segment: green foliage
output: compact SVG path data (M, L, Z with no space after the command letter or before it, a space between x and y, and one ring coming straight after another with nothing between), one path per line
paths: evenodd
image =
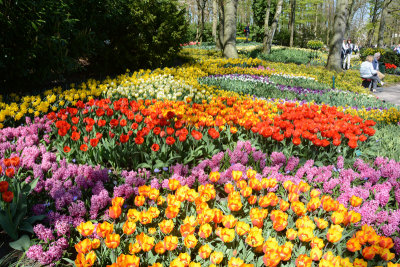
M307 48L315 50L318 50L322 48L324 44L322 41L318 40L311 40L307 42Z
M400 133L400 125L394 125L378 124L376 127L376 133L374 136L376 143L379 148L374 156L378 156L387 157L396 161L400 161L400 141L398 137Z
M270 54L266 54L258 53L258 57L264 60L276 62L288 63L303 64L308 64L313 57L313 56L312 52L310 52L302 50L286 48L280 48L278 49L272 49ZM256 55L255 54L254 52L252 56Z
M174 56L180 49L179 45L186 33L187 25L184 14L185 10L180 10L176 0L117 0L95 1L62 0L58 1L43 0L33 1L24 0L20 1L0 1L0 89L11 91L30 91L34 88L46 86L51 82L62 82L76 72L87 71L94 71L99 74L108 74L123 71L127 68L134 69L163 66L171 61Z
M387 63L397 65L395 66L400 66L400 55L396 54L394 51L390 50L386 50L384 54L382 56L380 60L381 61L384 63Z
M382 48L363 48L361 49L360 50L360 56L362 60L366 60L364 59L369 55L373 55L378 52L382 54L380 55L384 55L386 52L386 50Z
M32 225L37 221L43 220L46 217L43 215L34 216L27 218L28 210L28 205L27 198L31 193L36 186L39 179L38 177L33 181L29 183L19 181L20 180L16 178L9 179L10 191L14 192L14 196L11 203L1 202L0 217L0 224L2 228L12 239L16 241L10 244L14 249L21 248L21 251L29 246L29 236L27 242L25 237L21 237L22 239L17 240L19 236L20 231L28 232L33 234L33 229Z

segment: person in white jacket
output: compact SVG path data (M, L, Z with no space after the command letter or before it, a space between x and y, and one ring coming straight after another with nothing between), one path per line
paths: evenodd
M361 77L367 79L371 79L372 81L372 87L371 89L374 93L376 90L378 81L379 83L381 82L377 74L378 73L377 70L375 70L372 64L374 57L370 55L368 56L367 56L365 61L361 64L360 69L360 73Z

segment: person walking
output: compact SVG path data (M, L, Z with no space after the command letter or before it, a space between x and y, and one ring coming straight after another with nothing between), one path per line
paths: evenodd
M346 41L346 39L343 39L341 53L341 65L343 70L344 68L344 61L346 54L347 49L348 47Z
M351 58L352 56L353 48L354 48L352 43L351 42L350 38L345 45L346 50L345 51L345 55L343 63L343 69L350 69Z
M249 38L250 30L249 25L248 23L244 30L245 35L246 37L246 41L244 42L248 43L249 42Z
M376 92L377 84L379 82L381 82L377 74L378 73L377 70L375 70L372 64L374 57L370 55L368 56L367 56L365 61L361 64L360 69L360 76L365 79L370 79L372 83L371 91Z

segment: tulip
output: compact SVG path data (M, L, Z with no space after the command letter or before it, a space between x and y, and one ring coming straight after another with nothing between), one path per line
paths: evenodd
M352 252L355 252L361 249L361 245L358 239L356 238L351 238L347 241L346 245L347 249Z
M212 226L211 228L210 224L206 223L206 224L201 225L199 229L199 234L198 232L199 237L203 238L204 239L208 238L211 235L212 231Z
M75 243L75 248L78 253L82 253L85 254L92 250L92 244L91 240L86 238L86 239L83 240L76 244Z
M222 261L223 257L223 253L221 252L213 251L215 252L211 253L210 257L210 261L214 264L218 264Z
M300 254L296 260L295 265L296 263L296 267L311 267L312 265L312 259L305 254L301 254L301 256Z
M124 198L120 197L116 197L112 199L112 206L117 206L122 207L124 202Z
M228 267L239 267L243 266L244 262L242 259L233 257L229 260L228 265Z
M142 211L139 216L139 220L141 224L146 225L151 223L153 218L152 213L148 212L150 211L145 212L147 211Z
M166 250L171 251L175 250L177 248L178 242L178 238L175 236L166 236L164 239L164 246Z
M123 227L123 233L129 235L133 234L136 230L136 223L132 221L127 220L124 224Z
M109 215L111 218L116 219L120 216L122 211L120 206L113 206L109 207Z
M363 200L361 200L363 199L358 197L354 195L350 198L350 203L353 207L357 207L361 205Z
M291 257L293 246L293 244L289 242L286 242L286 243L278 248L278 253L281 259L281 261L289 261Z
M227 194L228 194L234 191L234 187L231 183L227 183L226 185L225 183L224 190Z
M313 231L313 229L308 227L303 227L298 230L298 236L299 240L303 241L304 242L310 242L314 236Z
M321 249L325 246L323 240L321 238L315 237L311 240L310 245L312 248L316 247L320 249Z
M337 242L341 239L343 230L344 230L341 226L337 225L332 225L328 231L327 236L327 240L332 243L336 243Z
M232 242L235 237L235 231L234 229L224 228L221 231L220 236L221 240L226 243Z
M210 255L212 251L212 250L207 244L205 245L204 245L200 247L198 252L200 257L203 259L207 259Z
M103 223L97 225L96 232L98 236L104 238L109 234L113 232L113 224L111 224L107 222L103 222Z
M184 245L188 248L194 248L197 244L198 241L196 237L192 234L191 234L187 236L186 236L184 240Z
M141 195L137 195L139 196L136 196L134 200L134 204L138 207L139 207L143 206L145 201L145 197Z
M180 187L180 182L178 180L174 179L169 179L168 184L169 189L172 191L174 191Z
M85 237L91 235L93 235L92 234L94 230L94 226L92 222L90 221L86 222L81 222L80 225L77 226L77 229L81 235Z
M372 260L375 256L376 253L375 252L373 248L374 247L365 247L362 251L362 253L363 257L367 260Z
M269 253L264 255L263 257L263 261L265 265L265 266L269 266L274 267L278 265L280 263L281 259L280 255L276 252L272 251L274 252L269 252Z
M317 247L315 247L311 249L310 254L310 258L314 261L319 261L321 259L322 255L322 250Z
M7 192L9 185L10 184L6 181L1 181L0 184L0 193L2 193ZM1 166L0 168L0 174L1 172Z
M216 183L220 178L220 173L218 172L211 172L209 176L210 181L214 183Z
M262 231L261 229L257 227L252 227L254 228L251 228L249 233L245 240L245 241L249 246L253 247L257 247L262 245L264 241L264 239L262 236Z
M2 193L2 197L3 201L8 203L12 202L12 201L14 197L14 196L13 192L9 191L4 192Z
M105 243L108 248L114 249L118 247L120 243L120 238L119 234L109 234L106 236Z
M296 230L289 228L291 229L287 229L286 233L286 237L290 240L292 240L296 239L298 234Z
M134 254L139 253L142 249L139 243L137 242L133 243L130 243L129 246L129 253Z
M229 214L231 215L227 215L223 216L222 220L222 224L227 228L231 228L235 227L235 226L237 222L237 220L233 215Z
M240 221L238 223L237 221L236 228L236 233L240 236L247 234L250 230L250 225L244 222Z
M143 251L146 252L150 251L153 248L154 244L154 237L149 236L142 232L141 234L136 236L136 240L137 242L140 246Z
M166 250L164 246L164 243L161 241L155 245L155 252L158 254L164 254Z
M78 253L77 257L75 261L76 266L79 267L88 267L93 266L96 260L96 254L92 251L86 255L83 253Z
M356 258L353 263L354 267L367 267L368 265L368 263L362 259Z

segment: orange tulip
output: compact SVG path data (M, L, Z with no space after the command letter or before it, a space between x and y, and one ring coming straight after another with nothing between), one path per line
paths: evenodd
M239 192L241 192L242 196L247 198L248 197L252 194L252 188L248 186L244 188Z
M264 239L262 235L262 231L261 229L257 227L252 227L254 228L251 228L249 233L245 240L245 241L249 246L253 247L257 247L262 245L264 241Z
M151 188L148 194L149 199L154 200L156 200L159 196L159 190L155 188Z
M82 253L85 254L92 250L92 244L91 240L86 238L86 239L83 240L76 244L75 243L75 248L78 253Z
M168 184L170 190L173 191L177 190L180 186L180 182L178 180L174 179L169 179Z
M120 238L119 234L109 234L106 236L105 243L108 248L109 248L113 249L118 247L120 243Z
M134 209L129 209L127 215L127 216L130 221L137 222L139 220L140 212L138 210Z
M120 266L138 267L140 266L140 258L134 255L127 255L121 254L117 259L117 265Z
M309 211L313 211L320 207L321 203L320 199L317 197L313 198L311 198L311 199L307 204L307 210Z
M344 230L341 226L337 225L332 225L329 229L327 235L327 240L332 243L336 243L337 242L341 239L343 230Z
M332 222L337 225L337 224L341 224L345 219L346 214L345 214L342 212L341 212L336 211L332 213L331 218Z
M214 183L216 183L220 178L220 173L216 171L217 172L211 172L209 176L210 181Z
M194 233L195 229L195 227L194 227L190 224L188 223L184 223L186 224L181 225L180 230L181 235L184 237L185 237Z
M375 256L376 253L375 252L373 247L365 247L362 251L362 253L363 257L367 260L372 260Z
M136 236L136 240L139 245L140 245L142 250L145 252L147 252L151 250L154 246L154 237L149 236L142 232L141 234Z
M236 170L232 171L232 179L235 181L239 181L242 177L242 172L240 171L234 171Z
M245 189L243 188L247 187L247 182L245 180L241 180L237 182L236 185L239 189Z
M251 205L253 205L257 203L257 196L253 195L252 195L248 197L248 203Z
M381 237L380 242L379 240L379 245L380 247L385 248L391 249L394 245L392 238L388 237Z
M380 254L381 258L386 261L391 261L395 256L395 254L390 252L390 250L386 248L384 249L380 252Z
M308 227L303 227L298 230L298 236L299 240L303 241L304 242L310 242L314 236L313 231L313 229Z
M96 254L92 251L86 255L82 253L78 253L77 257L75 261L76 266L79 267L88 267L93 266L96 260Z
M296 239L298 234L296 230L289 228L291 229L287 229L286 233L286 237L290 240L292 240Z
M295 193L289 193L288 196L288 201L291 202L295 202L299 201L299 194Z
M199 236L200 237L204 239L208 238L211 234L212 232L212 228L210 224L206 223L207 224L204 224L200 226L198 234Z
M320 249L321 249L325 246L324 243L323 239L316 237L315 237L311 240L310 245L312 248L316 247Z
M198 252L200 257L203 259L207 259L210 255L212 251L212 250L207 244L205 245L204 245L200 247Z
M274 267L278 265L280 263L281 259L280 255L276 252L273 251L266 254L263 256L263 261L265 265L265 266L269 266Z
M234 229L224 228L221 231L220 236L221 240L226 243L232 242L235 237L235 231Z
M326 220L315 217L314 220L318 228L322 230L326 228L326 226L327 228L329 224Z
M293 246L293 244L289 242L286 242L286 243L278 248L278 253L281 259L281 261L286 261L290 260L292 252Z
M236 233L240 236L247 234L250 230L250 225L244 222L240 221L238 223L237 221L236 228Z
M92 249L97 249L100 245L100 240L96 238L91 241L92 242L91 246L92 244Z
M315 247L311 249L310 254L310 258L314 261L319 261L321 259L322 255L322 250L317 247Z
M214 251L212 254L211 252L210 259L213 264L218 264L222 261L223 257L223 253L222 252L218 252Z
M161 241L155 245L155 252L158 254L164 254L166 250L164 246L164 243Z
M112 206L117 206L122 207L124 202L124 198L120 197L116 197L112 199Z
M187 236L186 236L184 240L184 245L188 248L194 248L197 244L198 241L196 237L192 234L191 234Z
M122 211L120 206L113 206L109 207L109 216L114 219L120 218L118 217L120 216Z
M133 234L136 230L136 223L132 221L127 220L124 224L123 227L123 233L129 235Z
M296 214L296 215L300 217L306 214L306 210L307 211L305 206L303 202L297 201L296 202L292 202L291 208Z
M312 259L306 255L305 254L301 254L301 256L300 254L296 260L295 265L296 263L296 267L311 267L312 265Z
M259 191L262 189L262 185L260 181L258 179L254 178L253 178L249 180L249 186L252 190Z
M361 205L363 200L361 200L363 199L358 197L354 195L350 198L350 203L353 207L357 207Z
M142 249L139 243L137 242L133 243L130 243L129 246L129 253L134 254L139 253Z
M136 196L134 200L134 204L138 207L139 207L143 206L145 201L145 197L141 195L137 195L139 196Z
M280 210L283 211L287 211L289 209L290 205L290 203L286 201L281 199L280 202Z
M168 206L166 210L165 211L165 215L168 219L172 219L176 217L178 214L180 210L179 207L172 206Z
M356 258L353 263L354 267L367 267L368 265L368 263L362 259Z
M96 232L98 236L104 238L109 234L113 232L113 224L111 224L105 221L105 222L102 223L97 225Z
M152 223L152 219L153 219L152 213L151 213L147 211L141 211L139 217L139 222L144 225L146 225Z
M243 266L244 262L242 259L233 257L229 260L228 265L228 267L239 267Z
M85 237L93 234L94 228L94 226L92 222L90 221L86 222L81 222L77 227L77 229L81 235Z
M320 196L321 194L322 193L318 190L316 189L312 189L314 190L311 190L310 195L311 198L316 198Z
M160 228L160 229L164 234L168 234L173 230L174 226L174 224L172 220L166 220L164 219L163 221L158 224Z
M233 215L229 214L231 215L227 215L223 216L222 220L222 224L227 228L231 228L235 227L235 226L237 222L237 220Z
M166 236L164 239L164 246L166 250L171 251L175 250L177 248L178 242L178 238L175 236Z
M227 194L228 194L234 191L234 187L231 183L227 183L226 185L225 183L224 190Z
M361 249L361 245L358 239L356 238L352 238L348 240L346 244L347 249L352 252L355 252Z
M143 185L138 188L138 192L140 196L148 197L151 189L151 186L145 185Z
M269 237L263 245L263 251L265 254L269 254L273 252L278 252L279 248L279 245L276 239L274 238Z

